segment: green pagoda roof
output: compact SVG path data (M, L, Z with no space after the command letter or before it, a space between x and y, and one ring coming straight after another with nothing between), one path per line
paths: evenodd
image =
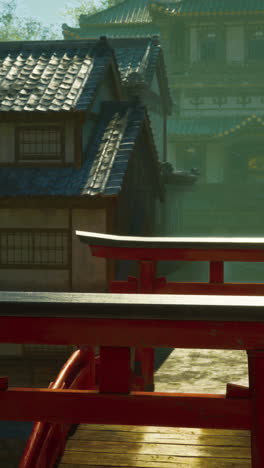
M170 16L200 16L204 15L208 16L221 15L237 15L260 14L264 14L264 4L263 0L176 0L172 1L154 0L151 5L153 11L164 13Z
M145 24L127 24L123 25L120 23L115 24L111 23L109 24L98 25L88 24L85 26L79 28L75 28L68 26L65 23L63 26L63 34L66 40L74 40L90 38L98 38L102 36L102 34L110 38L140 38L151 37L159 34L159 28L153 24L149 23Z
M103 34L109 37L141 37L152 36L159 33L159 29L152 21L150 8L149 8L151 0L126 0L115 6L106 9L92 15L81 15L79 19L79 28L73 28L63 24L63 34L66 39L77 39L91 37L99 37Z
M168 120L168 134L171 136L176 136L180 137L189 136L197 137L201 136L216 137L222 137L231 135L244 128L253 124L262 125L264 126L264 117L253 115L245 117L230 117L212 118L182 119L174 119L172 118Z
M81 15L79 21L80 27L84 27L89 24L113 24L117 23L128 24L132 24L149 23L153 21L150 15L149 8L150 0L127 0L115 6L106 9L93 15Z

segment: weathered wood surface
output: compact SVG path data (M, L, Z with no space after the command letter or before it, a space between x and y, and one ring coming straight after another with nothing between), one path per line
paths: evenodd
M40 318L38 317L91 318L131 319L158 320L180 320L215 321L264 322L264 297L258 296L233 296L182 295L132 294L58 293L10 292L0 292L0 317L12 316L31 317Z
M135 467L140 468L178 468L182 467L209 468L247 468L251 467L250 456L250 442L249 433L244 431L188 429L153 427L90 425L80 425L68 441L66 449L59 465L60 468L76 468L80 467L99 468Z

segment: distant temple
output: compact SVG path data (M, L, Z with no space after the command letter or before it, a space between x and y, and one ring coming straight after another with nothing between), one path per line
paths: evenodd
M70 28L64 24L64 35L66 39L73 39L98 36L104 34L111 37L149 36L160 33L173 103L173 114L168 122L167 161L180 170L190 170L194 174L200 174L197 183L189 190L184 190L181 184L172 187L174 203L167 206L166 235L262 235L264 225L263 212L264 153L263 149L264 137L264 86L263 79L264 57L264 3L260 0L181 0L166 2L162 0L127 0L118 5L91 16L80 16L79 28Z

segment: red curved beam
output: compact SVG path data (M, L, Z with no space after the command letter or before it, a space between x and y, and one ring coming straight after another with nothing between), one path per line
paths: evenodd
M70 424L54 424L43 422L35 422L29 439L26 446L18 468L52 468L55 464L59 456L63 453L68 434L71 428ZM62 368L55 381L49 387L53 389L95 389L95 356L93 348L85 347L74 352Z

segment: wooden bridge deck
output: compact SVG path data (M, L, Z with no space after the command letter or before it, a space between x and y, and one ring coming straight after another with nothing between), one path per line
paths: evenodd
M250 441L249 432L243 431L218 430L154 427L122 426L93 425L80 425L68 441L66 449L58 468L117 468L121 467L132 468L229 468L250 468Z

